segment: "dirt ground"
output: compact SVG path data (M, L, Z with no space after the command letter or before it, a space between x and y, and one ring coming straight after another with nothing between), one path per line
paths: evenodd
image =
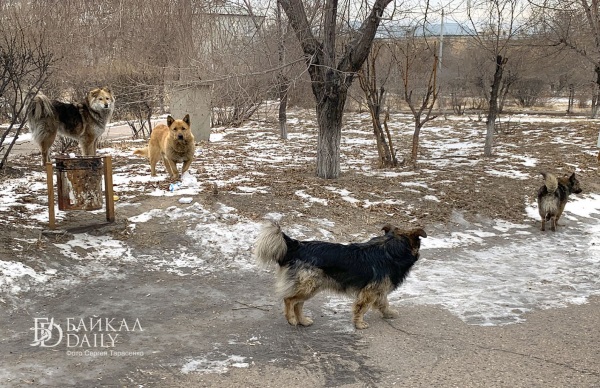
M219 201L238 209L243 216L254 219L263 218L267 203L270 210L292 215L300 209L307 216L318 216L342 224L349 224L341 221L349 219L373 225L389 222L397 224L416 223L421 226L450 222L454 211L464 212L467 217L499 218L520 223L525 212L525 197L532 201L543 179L535 174L540 171L549 171L556 174L577 172L586 192L600 192L599 165L594 145L598 136L597 122L590 120L575 120L567 125L550 122L500 124L501 132L495 135L495 156L488 158L481 157L481 152L466 154L438 154L423 145L427 135L423 133L418 162L414 166L407 163L389 171L401 173L387 178L384 171L376 169L376 153L374 145L367 147L362 145L342 151L342 173L339 179L328 181L315 176L316 140L315 128L304 126L302 130L315 136L308 140L294 144L293 140L283 143L287 154L304 155L298 163L284 164L251 160L254 154L247 131L229 131L226 143L201 143L202 154L193 165L197 166L196 177L204 189L199 195L203 202ZM105 145L124 150L126 154L113 155L113 168L135 174L148 167L142 159L129 157L129 150L140 144L121 137L116 141L106 140ZM30 143L23 147L30 151L18 155L19 163L10 163L4 171L0 171L0 179L25 176L31 171L39 170L39 156ZM327 186L342 188L353 193L360 193L374 203L367 211L329 190ZM406 159L402 151L410 148L413 132L404 130L398 135L395 146L399 160ZM295 193L300 189L315 197L326 199L328 205L307 207ZM498 149L513 155L524 155L537 160L537 166L517 165L504 154L498 156ZM241 195L237 189L243 176L251 176L251 186L270 190L258 190L249 195ZM160 182L146 182L147 189L166 189L171 182L166 178ZM426 183L428 187L412 186L407 190L398 190L402 185L411 183L416 177ZM485 127L483 122L470 122L481 141ZM381 200L400 198L411 206L402 207L396 204L385 204ZM357 126L364 128L370 123L367 115L361 115ZM533 175L533 179L511 179L510 173ZM513 168L498 175L486 173L499 167ZM424 201L423 196L434 192L440 201ZM473 138L473 133L465 133L464 139L459 132L457 141L468 141ZM256 124L257 129L275 127L276 123L272 122ZM212 169L207 165L220 163L231 168ZM26 197L22 202L36 202L45 199ZM128 187L115 187L117 193L127 191ZM465 125L460 122L446 124L442 125L456 126ZM367 174L365 170L378 171L378 174ZM569 137L578 140L568 143ZM352 159L361 160L353 165Z
M118 220L110 225L102 221L102 213L65 212L58 231L49 231L42 220L32 217L31 205L45 206L45 197L32 193L32 182L16 185L20 203L1 212L0 260L17 260L36 271L55 269L51 287L40 289L33 280L25 291L0 293L0 365L0 386L168 386L271 387L294 386L357 387L451 387L600 387L599 335L600 301L594 297L585 305L531 312L523 324L491 326L468 325L439 306L403 306L401 319L381 320L372 313L367 318L372 327L362 332L348 329L349 312L326 310L327 295L316 296L309 309L317 324L306 329L287 326L272 291L272 274L265 270L239 271L229 266L229 257L212 257L212 270L181 273L149 267L147 260L127 261L118 256L75 261L64 254L62 244L77 235L108 236L125 244L131 256L175 260L178 255L201 249L187 232L200 222L194 214L139 223L132 230L130 218L152 210L173 208L174 198L150 195L156 189L166 190L169 180L143 181L134 190L131 184L116 185ZM427 147L427 135L416 166L402 165L389 177L384 170L375 173L374 149L363 151L348 145L343 152L342 177L333 181L325 181L314 175L315 136L304 142L289 141L280 145L293 161L259 160L251 132L226 130L226 141L199 145L203 151L193 167L202 189L192 199L217 214L222 206L235 208L239 217L259 221L268 213L284 214L284 224L298 224L315 231L314 219L331 220L333 239L345 242L365 239L386 223L423 226L430 234L464 228L455 218L458 213L468 222L497 219L540 226L526 217L526 203L532 201L542 178L516 179L488 172L505 168L516 176L533 176L531 167L524 163L521 170L512 170L514 163L505 152L537 159L535 171L572 172L575 165L585 193L600 193L600 179L593 145L598 135L597 123L573 122L564 137L576 136L581 141L557 141L557 124L523 123L496 135L496 146L502 153L482 162L481 156L442 155ZM32 345L33 317L112 317L141 322L143 330L121 332L118 349L137 354L119 355L70 353L63 346L46 350ZM8 167L0 173L0 185L26 178L38 170L37 182L43 181L38 153L17 152ZM113 166L116 174L144 174L147 163L128 154L138 143L123 138L106 142L114 149ZM398 138L397 149L408 149L411 131L403 131ZM359 206L338 193L345 189L365 205ZM298 193L328 201L307 203ZM305 126L294 131L314 134L314 128ZM84 256L90 247L82 246L74 249ZM250 186L254 190L244 194L241 185ZM366 125L368 118L360 117L359 124ZM222 223L237 221L223 216ZM480 131L482 124L470 123ZM273 122L256 126L276 126ZM437 200L424 199L434 194Z

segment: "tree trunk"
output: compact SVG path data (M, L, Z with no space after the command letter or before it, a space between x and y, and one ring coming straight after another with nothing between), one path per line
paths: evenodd
M416 163L418 154L419 136L422 125L420 122L420 120L416 119L415 122L415 127L413 135L412 143L411 156L411 160L413 164Z
M281 139L287 139L287 109L289 81L282 71L280 70L277 77L279 93L279 105L278 118L280 129L280 135ZM281 14L281 5L277 2L276 12L277 28L279 37L278 44L278 62L280 69L283 68L285 57L284 35Z
M334 179L339 177L340 169L340 153L341 133L342 119L343 111L346 99L346 91L340 91L336 92L332 92L332 98L326 98L322 104L317 104L317 111L319 130L317 148L317 176L327 179Z
M393 152L391 149L391 144L388 144L386 136L381 121L379 109L370 108L373 124L374 134L376 138L379 160L379 168L394 167L396 164L393 158ZM378 113L374 113L375 110Z
M384 139L387 139L386 148L386 150L389 150L390 156L390 167L395 167L398 165L398 161L396 156L396 152L393 145L392 137L387 124L389 120L389 110L386 110L384 119L383 124L385 131Z
M492 147L495 128L495 123L498 113L498 98L503 75L503 70L506 63L507 59L499 55L496 58L496 68L492 85L491 90L488 115L487 120L487 129L484 150L484 156L488 157L492 155Z
M572 114L573 113L574 101L574 86L573 84L569 84L569 92L568 105L567 112L568 114Z
M289 82L285 76L281 74L279 78L279 101L280 99L278 114L278 118L280 129L280 135L281 139L288 139L287 130L287 110L288 94Z
M595 118L594 119L598 117L599 106L600 102L600 66L596 64L595 68L596 78L596 85L595 92L593 98L592 109L592 113L591 118Z

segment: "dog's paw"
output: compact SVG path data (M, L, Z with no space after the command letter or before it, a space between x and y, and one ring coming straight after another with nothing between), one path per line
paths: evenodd
M303 326L309 326L313 324L313 320L310 318L306 317L302 317L297 323Z
M384 311L382 311L382 315L384 319L392 319L400 317L399 316L399 312L396 310L392 309L388 309Z
M359 330L365 329L369 327L369 324L364 321L358 321L354 323L355 328Z
M297 326L298 324L298 319L297 321L296 317L289 317L291 318L287 318L288 323L293 326Z

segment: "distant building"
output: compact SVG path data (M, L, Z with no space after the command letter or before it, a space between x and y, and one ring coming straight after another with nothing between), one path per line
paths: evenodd
M442 24L440 24L410 25L400 24L393 21L387 21L381 24L377 32L376 38L381 39L385 39L404 38L413 36L418 37L439 36L441 32L443 32L443 37L466 37L475 35L475 32L467 26L457 23L451 22L443 24L443 31L442 31Z

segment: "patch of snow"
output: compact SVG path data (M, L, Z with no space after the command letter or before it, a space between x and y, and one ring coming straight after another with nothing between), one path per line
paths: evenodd
M191 360L183 365L180 371L184 374L188 374L193 372L202 374L215 373L222 374L227 372L231 367L236 368L248 368L250 363L246 362L246 357L232 355L222 360L211 360L205 357Z

